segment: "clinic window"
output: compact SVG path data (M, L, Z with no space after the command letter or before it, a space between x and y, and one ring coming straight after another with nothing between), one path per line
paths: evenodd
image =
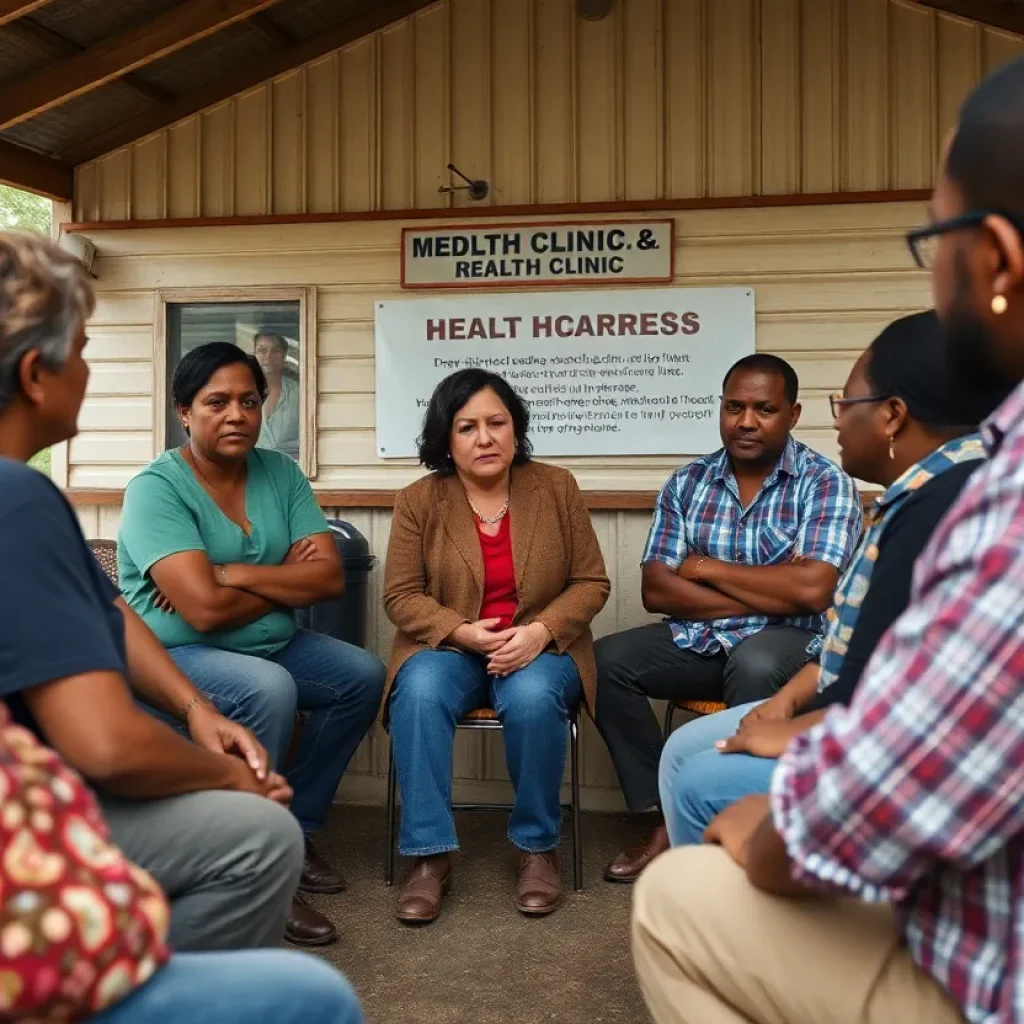
M305 295L258 298L178 300L169 294L164 294L166 365L163 450L180 446L187 440L173 404L172 383L177 366L185 355L204 344L217 341L231 343L257 359L267 379L268 395L262 409L262 419L257 446L278 451L296 460L308 475L313 475L312 438L307 436L307 388L311 371L304 326L308 312Z

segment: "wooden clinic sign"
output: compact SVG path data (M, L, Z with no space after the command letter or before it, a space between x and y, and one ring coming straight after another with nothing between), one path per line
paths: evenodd
M522 224L494 224L465 228L452 226L403 229L401 286L408 289L457 288L461 287L575 285L604 282L621 285L672 281L674 264L674 221L668 220L571 221Z

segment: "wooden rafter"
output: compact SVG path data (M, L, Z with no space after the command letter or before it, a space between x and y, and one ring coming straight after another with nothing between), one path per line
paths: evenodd
M11 83L0 90L0 129L11 126L116 79L271 6L280 0L186 0L186 2L142 25L118 34L84 51Z
M919 6L954 15L1002 30L1024 35L1024 4L1017 0L912 0Z
M32 12L46 5L51 0L0 0L0 26L4 25Z
M376 6L315 37L265 57L245 68L231 73L205 87L180 97L170 104L148 111L93 136L89 140L62 153L63 158L75 165L88 161L155 132L191 115L327 54L431 5L437 0L390 0L390 2L377 2Z
M0 33L12 37L43 50L49 57L69 57L82 52L84 48L79 46L58 33L29 18L23 18L3 26ZM151 103L167 103L173 99L174 94L145 80L135 73L130 73L122 78L122 83Z
M282 49L293 45L295 41L290 35L281 28L265 13L259 13L253 16L247 21L250 27L276 48Z
M73 167L0 139L0 182L62 201L69 201L73 195L74 174Z

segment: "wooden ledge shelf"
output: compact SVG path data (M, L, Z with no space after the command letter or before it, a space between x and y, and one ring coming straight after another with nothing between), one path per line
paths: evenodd
M588 509L607 511L653 511L657 499L658 491L603 491L591 490L582 492ZM313 490L322 508L392 508L398 491L394 490ZM64 491L73 505L81 507L120 506L123 500L123 491L73 488ZM862 506L868 507L878 495L878 491L866 491L861 493Z
M506 219L565 216L658 214L707 210L779 208L783 207L910 202L926 202L931 196L931 189L904 189L896 190L758 195L754 196L701 197L681 199L625 200L571 203L556 203L354 211L323 213L275 214L80 222L61 223L61 233L84 233L104 231L340 223L435 220L445 222L479 219Z
M321 508L392 508L399 490L321 490L313 489ZM583 491L588 508L596 510L653 510L657 497L657 491ZM72 505L81 507L120 506L123 500L123 491L77 488L68 488L65 493Z

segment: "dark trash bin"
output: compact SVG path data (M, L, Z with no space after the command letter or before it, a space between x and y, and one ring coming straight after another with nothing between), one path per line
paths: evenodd
M367 613L369 575L375 564L375 557L370 553L367 539L350 523L340 520L327 520L344 566L345 589L340 597L299 610L297 614L299 627L335 637L359 647L368 648Z

